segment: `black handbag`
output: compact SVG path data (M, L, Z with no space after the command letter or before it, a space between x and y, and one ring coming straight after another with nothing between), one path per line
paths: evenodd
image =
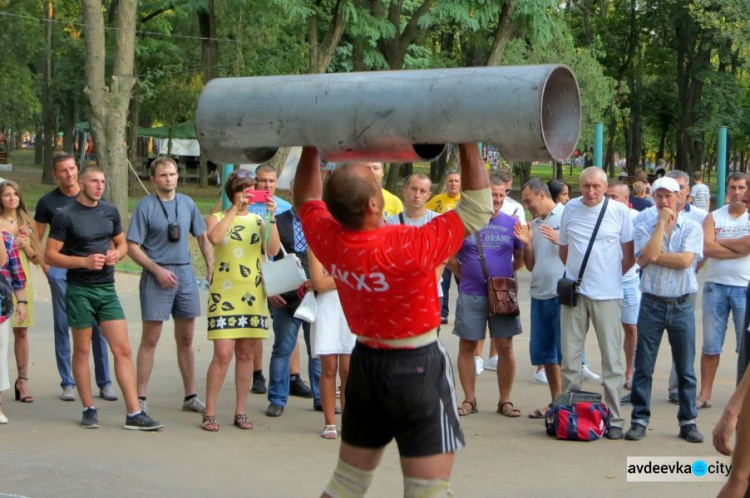
M581 283L593 245L599 230L602 221L607 208L609 199L605 197L603 206L600 212L585 254L581 266L577 279L573 280L564 276L557 282L557 292L560 305L575 307L577 303L578 288Z

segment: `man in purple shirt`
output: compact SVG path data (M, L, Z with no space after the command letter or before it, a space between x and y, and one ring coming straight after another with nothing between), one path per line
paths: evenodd
M499 358L497 373L500 395L497 412L509 417L520 417L520 411L513 406L510 396L515 374L515 362L512 344L512 337L522 332L520 318L497 315L489 316L486 281L479 258L480 254L476 237L480 238L483 252L490 277L514 277L515 271L523 265L523 244L514 234L514 226L519 220L500 211L506 196L506 185L499 177L490 177L494 214L485 228L465 240L459 253L450 259L448 265L455 275L460 278L454 333L460 338L458 361L458 371L465 398L458 411L461 416L478 412L475 391L475 373L474 354L479 342L485 339L485 330L489 326L490 337L498 352Z

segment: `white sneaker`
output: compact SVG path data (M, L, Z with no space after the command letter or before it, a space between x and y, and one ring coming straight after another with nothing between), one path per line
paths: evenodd
M546 373L546 369L542 368L541 370L535 372L532 379L532 382L536 384L547 385L548 385L548 381Z
M586 380L597 381L601 379L599 375L595 373L592 372L587 364L582 364L583 380Z
M498 366L498 355L494 355L496 356L489 357L485 362L485 369L488 370L492 371L496 371Z
M483 359L479 356L475 356L475 367L476 375L479 376L483 373L484 367L484 363Z

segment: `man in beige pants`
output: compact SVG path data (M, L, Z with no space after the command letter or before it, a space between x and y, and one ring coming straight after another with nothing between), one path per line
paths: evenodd
M606 173L598 167L588 167L581 174L580 181L581 197L569 201L562 216L559 238L559 248L560 258L564 264L567 278L576 280L601 210L606 209L578 291L578 298L576 307L562 306L561 310L562 338L562 361L561 370L563 391L580 390L582 382L581 359L590 322L592 321L601 352L605 402L612 412L611 429L606 436L610 439L622 439L624 420L620 412L620 399L619 392L625 382L621 354L622 333L620 328L622 293L621 278L634 264L632 224L628 207L618 202L603 203L608 186ZM622 261L622 266L612 265L612 261Z

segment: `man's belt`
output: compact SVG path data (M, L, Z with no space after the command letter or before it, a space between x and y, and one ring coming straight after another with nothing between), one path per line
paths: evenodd
M680 304L688 302L693 302L695 294L686 294L681 296L673 297L667 297L659 296L652 294L643 292L642 297L647 298L654 301L667 303L674 304Z

